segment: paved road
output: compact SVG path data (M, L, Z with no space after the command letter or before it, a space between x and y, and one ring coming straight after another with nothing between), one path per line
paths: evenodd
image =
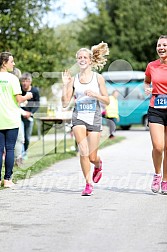
M140 130L125 131L117 131L118 135L126 135L127 139L122 142L106 148L100 151L104 166L103 178L99 183L94 185L94 195L90 197L84 197L80 196L84 185L84 181L80 169L78 157L59 162L40 174L29 179L19 182L14 189L6 189L0 192L0 241L1 251L6 252L32 252L36 251L45 252L148 252L167 252L167 196L159 194L153 194L150 190L150 185L152 178L153 168L151 158L151 145L148 131Z

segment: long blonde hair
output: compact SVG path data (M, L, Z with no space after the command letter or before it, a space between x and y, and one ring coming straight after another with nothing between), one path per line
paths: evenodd
M88 52L90 57L92 61L92 67L96 69L97 70L102 70L102 69L106 63L107 62L107 58L105 56L109 55L109 51L108 44L103 42L103 41L97 45L92 46L91 49L86 48L82 48L78 50L76 54L76 59L78 56L79 52L84 51Z

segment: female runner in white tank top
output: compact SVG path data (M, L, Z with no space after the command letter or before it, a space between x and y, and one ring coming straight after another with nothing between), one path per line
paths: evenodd
M80 154L80 162L81 166L86 182L86 186L82 193L83 196L87 195L91 195L93 191L92 179L96 184L102 176L102 162L100 158L97 153L100 139L100 133L102 129L102 122L100 102L109 105L109 99L104 79L101 74L92 71L92 68L98 69L102 69L106 62L105 55L109 54L108 44L102 42L98 45L94 46L90 50L86 48L82 48L76 53L76 57L77 61L80 71L76 76L72 77L69 71L65 71L62 75L63 84L62 97L62 103L63 107L67 107L70 101L73 96L75 97L75 104L72 117L72 127L75 138L78 145L79 150ZM90 172L91 163L93 163L95 167L94 166L93 179L91 176L91 170Z

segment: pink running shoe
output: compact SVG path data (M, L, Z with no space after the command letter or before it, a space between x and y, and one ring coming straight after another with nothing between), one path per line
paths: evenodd
M160 175L156 175L156 173L153 178L152 185L151 186L151 190L155 193L159 192L160 188L161 182L162 177Z
M93 177L93 181L94 183L98 183L102 176L102 162L100 159L100 167L98 168L94 167Z
M167 181L162 181L161 184L161 193L163 194L167 194Z
M91 196L93 191L93 186L92 185L87 183L85 188L82 192L82 196Z

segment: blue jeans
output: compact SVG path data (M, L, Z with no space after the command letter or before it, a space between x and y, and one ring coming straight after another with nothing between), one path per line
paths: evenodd
M11 177L13 172L14 160L14 150L18 134L18 128L16 128L12 129L0 130L0 181L1 179L1 172L2 168L3 156L4 150L5 152L5 173L4 178L5 180L9 180Z

